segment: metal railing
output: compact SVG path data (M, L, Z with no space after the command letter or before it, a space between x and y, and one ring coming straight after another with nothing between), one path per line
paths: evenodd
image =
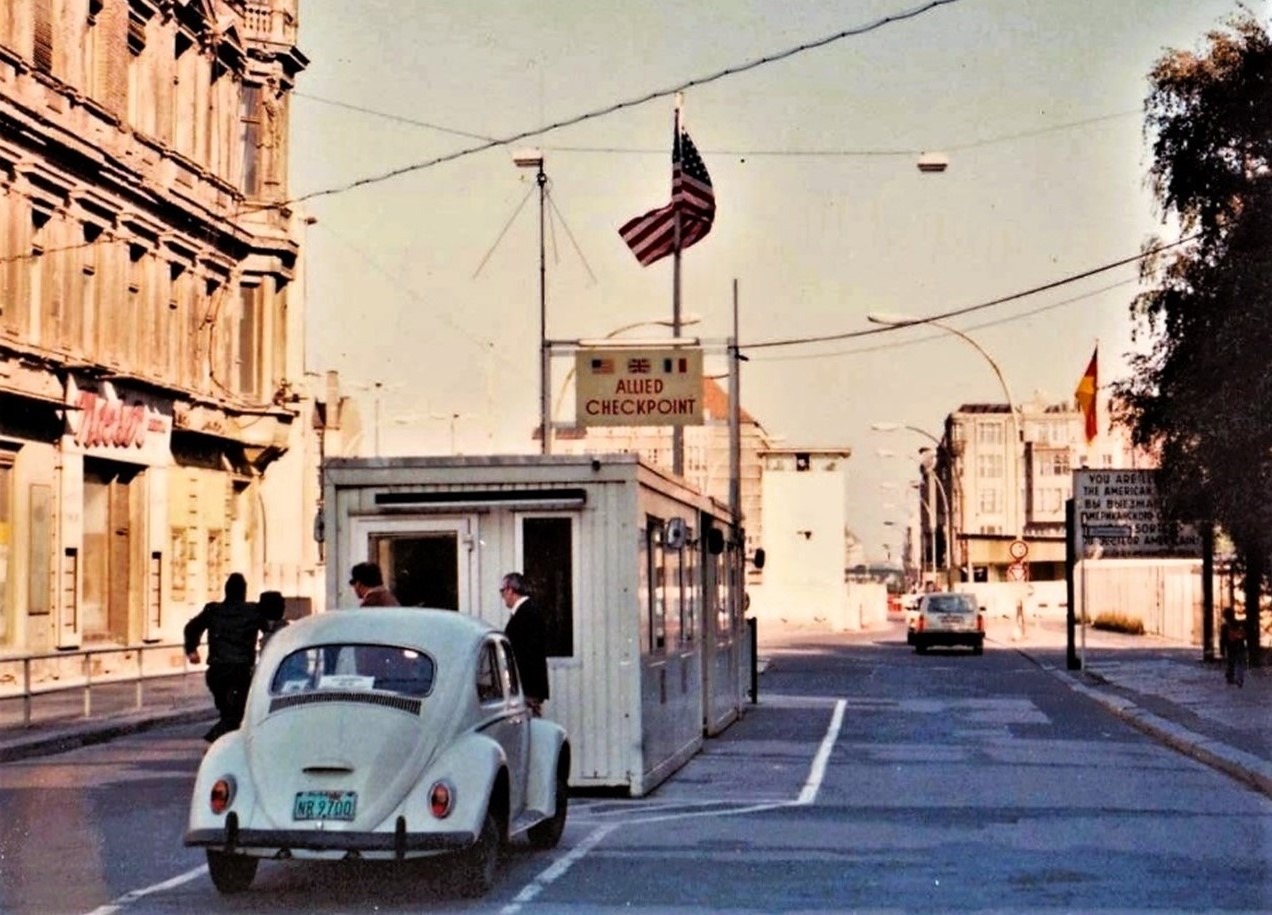
M151 643L122 646L118 645L0 658L0 707L7 703L20 701L22 706L21 722L23 727L32 727L35 701L42 698L58 698L80 691L79 714L75 715L75 703L62 701L58 706L56 717L91 717L94 713L94 690L101 694L108 691L115 700L124 699L124 708L115 711L141 710L146 704L148 683L180 677L180 687L161 691L174 704L191 702L191 682L195 682L201 697L208 696L198 679L190 676L204 671L204 664L191 665L181 643ZM131 705L127 700L129 684L131 688Z

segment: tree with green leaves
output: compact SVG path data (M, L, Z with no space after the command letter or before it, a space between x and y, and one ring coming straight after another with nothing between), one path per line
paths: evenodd
M1269 573L1272 550L1272 46L1266 26L1247 10L1207 35L1200 53L1170 49L1157 62L1149 76L1145 131L1153 146L1149 182L1165 218L1177 224L1186 242L1144 259L1141 278L1154 287L1132 303L1137 335L1149 348L1132 359L1132 376L1115 387L1136 443L1160 454L1160 488L1167 514L1177 519L1218 525L1230 536L1244 570L1244 593L1252 658L1258 658L1260 596ZM1145 249L1162 244L1153 238Z

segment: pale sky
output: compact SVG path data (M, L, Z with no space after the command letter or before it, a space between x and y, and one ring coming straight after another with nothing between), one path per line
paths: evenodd
M703 319L691 332L717 342L731 334L733 279L739 282L742 350L749 344L866 330L868 312L931 315L1007 296L1134 255L1153 232L1172 238L1144 185L1150 159L1141 116L1149 69L1165 48L1197 49L1205 33L1238 9L1233 0L959 0L902 21L685 91L685 122L712 176L718 208L713 231L683 256L682 310ZM620 325L672 316L672 261L641 268L616 232L624 220L668 202L673 99L669 95L534 137L310 201L307 368L338 371L349 386L382 384L381 453L448 453L453 442L461 453L536 453L539 370L538 212L532 172L514 166L513 151L541 147L551 191L547 273L548 337L601 337ZM300 76L293 104L293 196L336 188L665 90L921 7L924 0L716 0L639 2L392 0L300 0L300 45L312 63ZM898 539L882 522L904 513L881 484L915 478L912 460L878 455L880 449L912 455L924 440L912 434L871 432L872 422L897 422L939 433L944 416L964 402L1003 402L1001 388L986 360L959 338L932 330L912 330L853 341L751 350L741 377L744 407L786 445L850 446L849 523L873 557ZM1016 400L1070 398L1098 339L1103 383L1122 375L1131 340L1128 310L1138 273L1133 265L952 321L997 360ZM920 174L915 165L920 150L946 152L950 166L944 174ZM552 396L571 366L564 356L553 364ZM723 358L708 356L708 371L724 371Z

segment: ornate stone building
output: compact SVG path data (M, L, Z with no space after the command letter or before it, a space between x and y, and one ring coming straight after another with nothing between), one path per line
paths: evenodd
M252 590L271 588L302 596L317 558L310 532L317 483L305 433L311 406L304 398L296 214L287 205L288 112L294 79L308 61L296 47L297 0L4 0L0 5L0 654L174 639L203 601L219 596L226 573L243 571Z

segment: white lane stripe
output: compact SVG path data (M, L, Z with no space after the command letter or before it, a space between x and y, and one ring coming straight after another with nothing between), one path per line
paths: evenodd
M809 777L802 790L796 803L800 805L808 805L814 802L824 777L830 753L837 738L843 719L847 701L841 699L836 702L830 725L814 758Z
M207 865L202 865L196 868L165 881L145 888L131 891L119 897L108 904L93 910L87 915L112 915L131 903L148 895L181 886L208 873Z
M515 896L512 902L500 910L500 915L514 915L519 912L522 906L535 898L546 888L562 876L606 837L611 832L617 828L617 824L599 827L586 837L567 854L553 863L526 886Z

